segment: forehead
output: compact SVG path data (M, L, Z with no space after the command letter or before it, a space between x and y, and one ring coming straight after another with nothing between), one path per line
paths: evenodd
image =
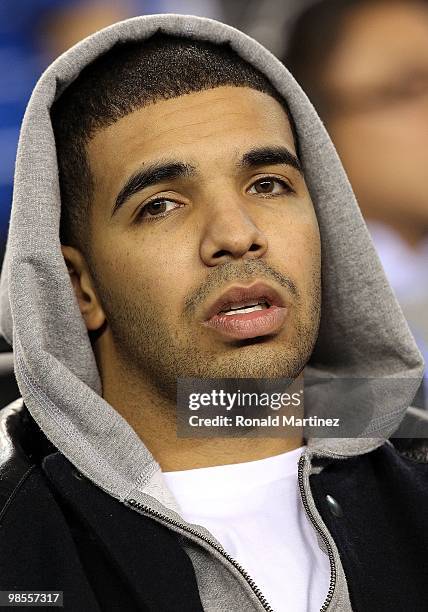
M248 88L225 86L186 95L148 105L129 114L112 125L97 132L87 146L89 161L96 185L101 176L112 184L131 173L144 162L173 157L193 162L197 165L220 162L239 154L244 149L261 143L287 146L291 152L295 153L294 139L287 115L280 103L267 94Z

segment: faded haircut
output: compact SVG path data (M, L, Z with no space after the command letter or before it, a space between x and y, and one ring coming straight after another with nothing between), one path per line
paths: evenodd
M61 243L79 248L86 255L90 255L90 231L88 214L94 187L85 146L97 131L110 125L134 111L157 101L170 99L186 94L228 85L251 88L267 94L276 99L283 107L288 116L297 145L294 125L286 103L266 77L240 57L228 46L158 33L143 42L120 43L86 67L57 100L50 111L56 141L62 209L60 231Z

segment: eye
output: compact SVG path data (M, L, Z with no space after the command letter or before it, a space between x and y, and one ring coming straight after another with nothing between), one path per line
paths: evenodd
M177 202L164 198L159 198L149 202L140 208L135 218L136 221L152 221L165 216L172 210L181 206Z
M294 191L290 185L284 180L276 177L263 177L253 183L248 192L248 193L253 194L264 195L269 196L273 196L291 193L294 193Z

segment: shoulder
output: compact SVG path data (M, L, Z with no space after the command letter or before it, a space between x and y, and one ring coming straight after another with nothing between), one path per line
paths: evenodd
M38 585L41 589L45 583L58 578L58 568L69 567L77 558L69 522L59 501L58 495L42 468L45 459L61 455L40 429L20 398L0 410L0 572L3 588L28 589L28 584ZM50 565L53 558L57 562Z
M20 398L0 410L0 522L19 489L24 486L27 480L37 469L43 459L46 455L57 451L56 447L50 442L31 416L22 399Z

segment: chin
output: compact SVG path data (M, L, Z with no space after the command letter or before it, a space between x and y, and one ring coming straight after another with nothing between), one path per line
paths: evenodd
M305 352L304 354L291 350L287 351L275 349L266 346L266 350L255 350L254 339L250 349L248 344L237 347L237 351L212 363L207 369L211 373L206 373L201 377L210 378L251 378L255 379L268 378L283 378L294 379L300 374L309 359L309 355Z

